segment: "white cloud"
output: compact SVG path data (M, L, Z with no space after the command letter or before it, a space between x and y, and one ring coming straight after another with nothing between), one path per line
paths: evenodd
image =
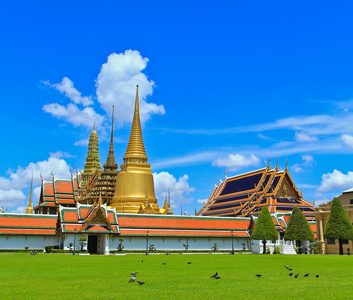
M239 154L230 154L227 156L222 156L213 161L211 165L221 167L226 167L230 169L228 170L235 171L244 167L253 166L257 165L260 163L260 159L254 155L252 153L251 155L247 157L243 155Z
M194 164L196 163L209 162L216 158L219 154L216 152L208 151L210 152L205 152L194 154L187 155L182 157L178 157L166 159L158 162L153 163L153 168L155 169L159 169L167 167L175 166L188 165Z
M154 114L165 114L164 106L146 102L146 97L152 95L155 84L152 80L148 80L146 75L142 72L147 66L148 58L143 58L137 50L126 50L125 53L118 54L114 53L108 56L107 63L103 64L96 81L97 93L97 98L104 110L110 115L112 110L112 105L116 104L115 117L119 124L132 121L135 99L136 89L136 85L139 84L140 112L140 116L142 124L149 119Z
M303 168L299 165L301 164L296 163L298 164L294 164L292 167L292 168L295 172L300 173L304 172Z
M197 200L197 202L202 204L207 203L208 199L201 199Z
M302 159L306 165L307 165L312 163L314 159L314 157L310 155L304 155L303 154Z
M18 213L25 213L27 208L28 207L22 206L20 206L16 208L15 212Z
M88 106L93 104L92 98L91 96L87 97L82 97L80 92L75 88L74 89L73 83L69 78L65 77L64 76L61 83L53 84L51 86L58 90L62 93L64 93L66 97L70 98L73 102L77 104L81 104L84 106ZM50 84L49 82L44 82L42 83L51 85Z
M60 151L58 151L54 153L50 153L50 157L61 158L69 158L73 157L73 156L66 152Z
M323 174L322 177L321 185L320 186L317 190L320 192L326 192L332 190L338 190L338 189L342 190L350 188L353 186L353 172L349 171L347 174L343 174L343 173L335 169L332 173Z
M70 178L70 167L65 160L55 157L50 157L46 160L34 163L32 162L25 167L19 166L16 171L10 170L7 173L7 177L0 177L0 205L7 207L14 207L26 205L24 200L28 200L23 191L23 189L28 188L30 184L33 170L33 185L34 189L32 197L32 200L35 204L38 200L40 192L40 187L37 186L41 184L40 173L47 180L51 180L52 176L52 170L56 178Z
M313 137L303 132L297 132L296 131L295 136L296 141L301 143L308 142L315 142L319 140L315 137Z
M70 103L66 106L61 105L57 103L50 103L52 104L47 104L43 106L43 110L48 113L49 113L53 116L58 118L63 119L71 123L75 126L80 126L82 125L88 127L93 127L94 123L96 124L96 127L100 127L104 120L104 117L96 113L92 107L85 107L82 111L74 104Z
M342 134L341 136L341 140L343 141L345 145L350 146L348 147L353 148L353 136L348 134Z
M73 144L76 146L88 146L89 143L89 139L83 139L78 141L77 141Z
M195 189L189 185L188 180L189 179L188 175L184 175L177 180L173 175L167 172L163 172L157 173L153 173L156 194L157 198L164 201L166 194L169 188L170 190L171 204L173 208L178 207L182 201L184 203L189 203L193 201L193 198L189 197L189 193L194 191Z
M302 167L306 167L311 166L314 160L314 157L310 155L307 154L302 156L302 163L297 163L292 166L291 169L293 169L295 172L300 173L304 172L304 168Z
M8 190L0 190L0 201L15 201L24 200L25 198L25 196L23 192L18 190L10 189Z

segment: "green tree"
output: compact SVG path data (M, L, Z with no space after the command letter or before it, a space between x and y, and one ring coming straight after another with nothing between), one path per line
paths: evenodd
M292 214L289 220L287 229L286 230L284 237L285 240L295 240L297 241L297 245L299 246L301 245L301 241L306 240L313 242L315 241L314 235L312 231L308 222L303 213L299 208L295 206L292 211ZM298 250L301 252L303 251Z
M331 208L328 222L325 229L324 234L325 238L335 239L339 239L339 247L340 255L343 255L343 239L348 239L353 240L353 227L344 209L340 200L336 196L333 200L331 204Z
M278 238L278 234L268 209L267 206L263 206L261 210L254 229L252 233L251 238L255 240L262 240L263 246L263 254L266 254L266 246L267 240L276 241Z

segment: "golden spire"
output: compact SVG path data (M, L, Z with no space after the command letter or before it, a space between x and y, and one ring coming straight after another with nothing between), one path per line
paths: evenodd
M113 165L117 164L116 163L115 161L114 146L113 136L114 126L114 104L113 106L112 117L112 121L111 136L110 145L107 160L106 164Z
M31 185L30 192L28 206L26 210L26 214L33 214L32 199L32 194L33 178L33 169L32 172Z
M130 137L127 149L124 158L123 158L125 163L131 159L132 159L132 161L137 158L137 162L139 162L146 163L148 158L147 157L143 141L142 134L140 119L139 112L139 102L138 89L138 85L137 85L135 105L134 114L131 131Z

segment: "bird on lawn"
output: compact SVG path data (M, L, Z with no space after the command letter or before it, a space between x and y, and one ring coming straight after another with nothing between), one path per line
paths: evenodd
M309 273L307 273L303 275L305 276L303 277L308 277L309 275Z
M141 285L142 285L146 283L143 281L136 281Z
M258 278L262 276L262 274L257 274L254 276L258 277Z
M216 279L221 279L221 277L217 275L218 276L213 277Z
M138 273L139 272L134 272L130 274L134 276L136 277L136 276Z
M294 269L290 268L286 268L290 271L292 271Z
M166 263L164 262L161 264L166 265Z
M319 278L319 274L314 275L317 277L315 278Z
M143 263L143 259L141 262Z
M287 275L291 276L293 275L293 272L292 272Z
M188 264L191 264L193 262L188 262Z
M290 265L286 265L285 268L290 268Z
M218 272L217 272L210 277L211 278L216 278L218 276Z
M299 274L300 273L298 273L294 275L294 278L298 278Z
M136 278L134 275L129 281L129 283L135 282Z

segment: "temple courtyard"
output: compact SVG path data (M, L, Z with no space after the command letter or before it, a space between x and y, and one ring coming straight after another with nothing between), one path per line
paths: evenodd
M257 299L352 299L353 256L319 255L289 255L219 254L158 254L151 254L147 256L142 254L112 255L108 256L92 255L50 254L40 253L33 255L26 253L0 253L0 294L2 299L118 299ZM129 283L133 272L138 272L135 282ZM217 271L220 279L210 278ZM289 271L285 268L287 264L294 270ZM146 282L141 286L137 280ZM293 277L299 272L298 278ZM288 276L292 271L294 276ZM255 277L259 273L262 277Z

